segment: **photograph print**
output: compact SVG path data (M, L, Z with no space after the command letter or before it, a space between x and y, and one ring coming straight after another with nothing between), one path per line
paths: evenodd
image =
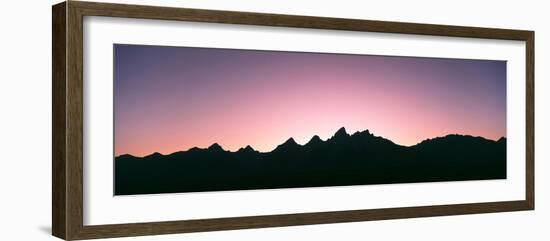
M506 61L301 52L114 44L114 195L152 194L285 188L304 188L336 186L506 179Z

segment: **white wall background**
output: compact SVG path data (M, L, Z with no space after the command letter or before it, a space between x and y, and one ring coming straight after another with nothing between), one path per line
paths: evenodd
M174 1L130 0L121 2L213 9L263 12L383 20L536 30L536 210L528 212L504 213L351 223L187 234L148 237L124 238L118 240L183 240L193 241L208 240L340 240L497 240L549 240L550 234L547 228L550 221L550 166L547 162L550 158L546 135L550 134L550 109L544 106L550 99L546 93L549 89L550 70L546 68L550 63L550 29L546 22L550 21L545 1L526 0L520 1L486 1L470 0L452 1L423 0L409 1L405 0L363 1L342 0L334 1L306 0L280 0L276 1L248 0L219 1L213 0L191 1ZM0 187L0 240L57 240L49 234L51 229L51 59L51 5L58 1L9 1L3 4L0 25Z

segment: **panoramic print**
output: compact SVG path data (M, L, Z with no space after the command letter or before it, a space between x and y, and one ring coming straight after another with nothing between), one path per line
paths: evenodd
M335 186L500 179L506 179L506 61L296 52L114 44L114 195L120 195Z

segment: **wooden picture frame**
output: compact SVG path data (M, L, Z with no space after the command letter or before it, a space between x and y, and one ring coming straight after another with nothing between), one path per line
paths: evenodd
M205 10L71 1L67 1L53 6L52 23L52 52L53 108L52 190L52 232L54 236L68 240L166 234L223 230L348 222L483 213L528 210L533 210L535 201L534 192L534 31L529 31L393 22L255 13ZM526 114L525 199L496 202L375 209L241 217L142 223L98 225L90 226L83 224L83 22L83 16L103 16L123 18L134 18L271 26L408 34L523 41L526 43L525 57L526 63Z

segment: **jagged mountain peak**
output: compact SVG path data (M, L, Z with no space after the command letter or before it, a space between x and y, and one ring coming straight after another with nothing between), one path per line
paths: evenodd
M292 137L285 141L284 143L277 146L274 151L280 151L284 150L295 149L299 147L300 146Z
M349 135L346 130L345 127L341 127L335 134L334 136L349 136Z
M310 140L309 142L311 143L312 142L322 142L322 140L318 135L314 135Z
M369 130L364 130L366 131L357 131L350 136L356 140L371 140L375 138L375 137L371 132L370 134Z
M241 148L237 151L240 152L249 152L247 153L252 152L257 152L257 151L253 149L250 145L245 146L247 147Z
M317 145L324 143L324 142L318 135L314 135L306 144L306 146Z
M329 139L333 141L336 140L340 140L345 139L351 136L347 133L347 132L345 128L346 127L342 127Z
M208 150L219 151L224 151L222 147L217 143L216 143L212 144L212 145L208 147Z
M290 138L281 145L298 145L296 141L295 142L294 138L290 137L292 138Z
M371 136L374 134L370 133L371 132L367 129L363 131L356 131L356 132L351 135L353 136Z
M343 146L357 148L375 148L395 146L406 147L394 143L390 140L382 137L373 135L368 129L361 131L356 131L351 135L347 133L345 127L341 127L332 137L325 141L321 139L318 135L314 135L307 143L302 145L297 143L294 138L290 138L271 151L278 151L276 152L301 150L308 151L315 149L320 149L317 147L325 147ZM207 148L201 148L195 147L191 148L186 151L180 151L165 155L157 152L141 157L136 157L129 154L125 154L115 157L119 159L146 158L160 158L164 157L171 158L182 156L189 154L200 154L209 152L214 153L249 153L268 154L271 152L261 152L256 150L249 145L241 148L234 152L225 150L218 143L214 143ZM497 140L490 140L480 136L476 136L459 134L448 134L448 135L431 138L428 138L416 144L408 147L417 148L423 146L446 145L454 143L506 143L506 137L502 137Z

